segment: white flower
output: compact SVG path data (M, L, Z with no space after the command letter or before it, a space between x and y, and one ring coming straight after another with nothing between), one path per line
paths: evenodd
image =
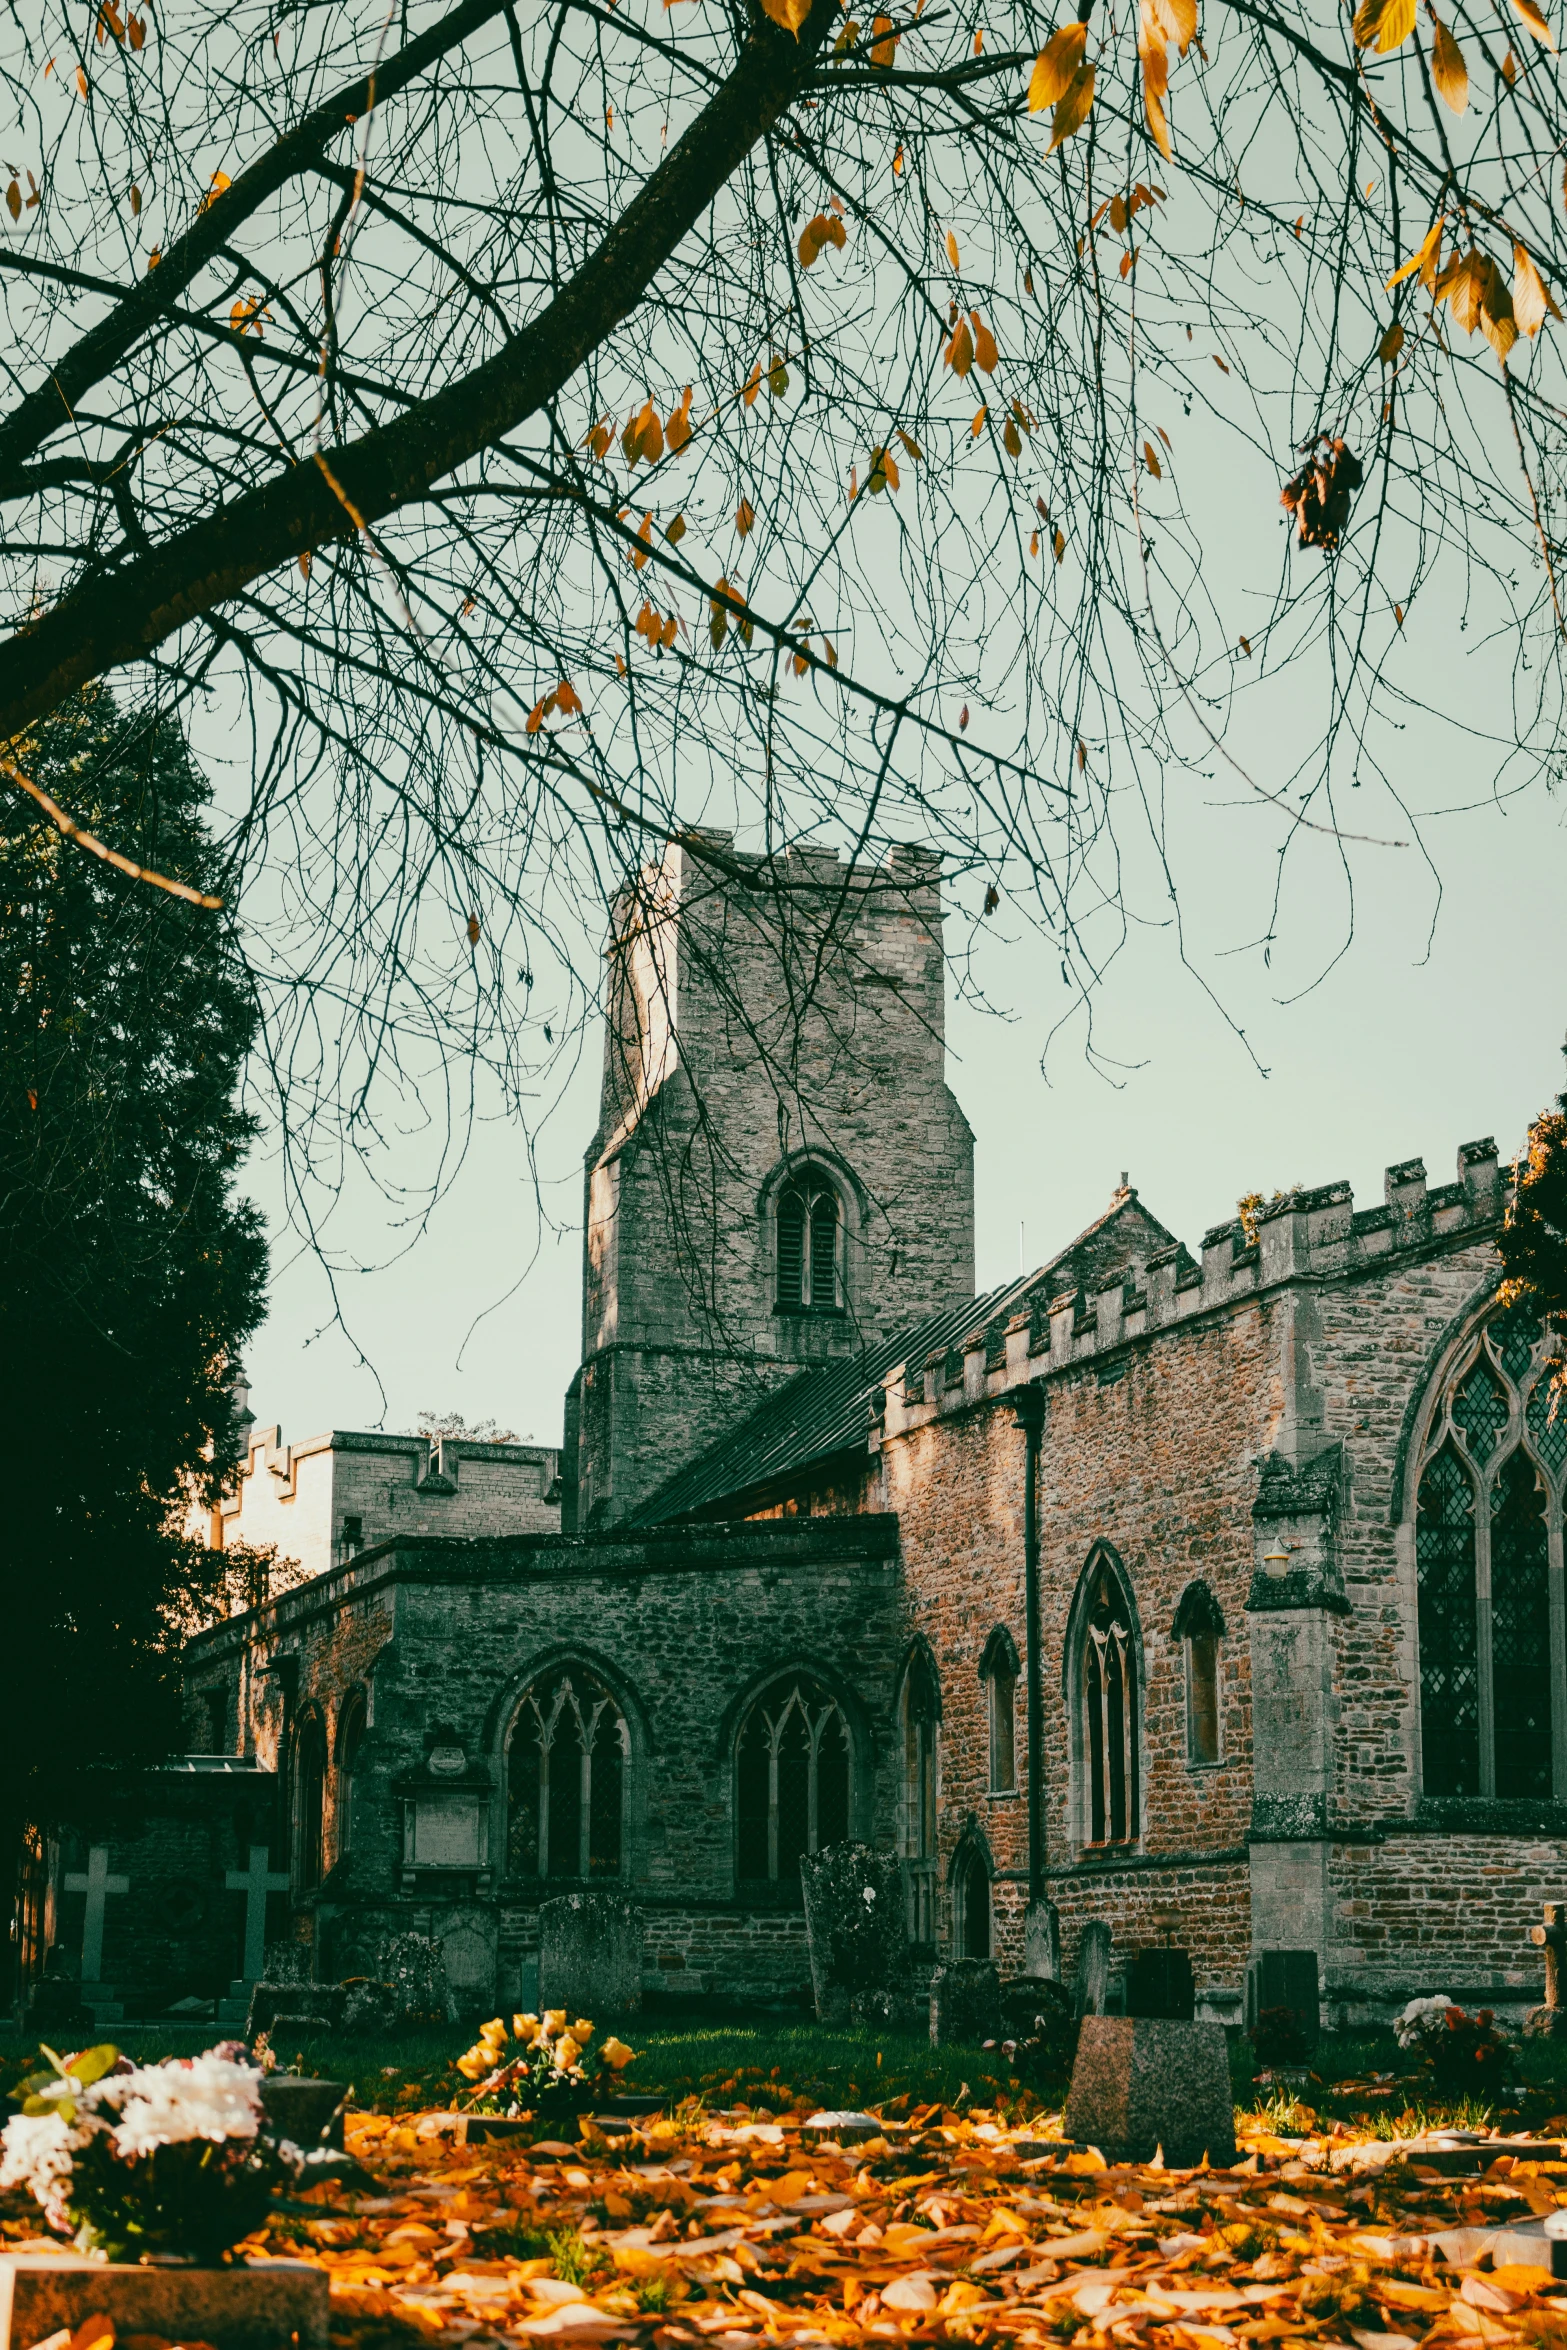
M81 2119L73 2127L59 2113L35 2116L18 2115L8 2120L0 2134L0 2191L26 2185L43 2207L50 2224L62 2230L69 2225L65 2195L72 2172L74 2154L99 2126L90 2119Z
M247 2064L237 2063L213 2050L195 2058L148 2066L103 2081L96 2102L120 2115L114 2134L115 2151L125 2159L147 2154L163 2145L201 2138L217 2142L255 2139L262 2123L261 2074Z
M1395 2021L1394 2030L1400 2045L1407 2048L1424 2036L1429 2024L1439 2018L1443 2019L1454 2003L1446 1995L1438 1994L1411 2000Z

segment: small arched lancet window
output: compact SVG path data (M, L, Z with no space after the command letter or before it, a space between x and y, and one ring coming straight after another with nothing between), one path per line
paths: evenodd
M1199 1579L1186 1586L1172 1625L1172 1637L1183 1645L1185 1662L1188 1764L1201 1768L1221 1761L1220 1646L1226 1629L1221 1607L1207 1583Z
M991 1877L983 1852L972 1840L961 1845L953 1870L954 1944L959 1958L988 1959L992 1956L992 1908Z
M348 1858L353 1845L355 1826L355 1802L361 1749L367 1729L366 1701L362 1691L354 1691L347 1700L340 1719L337 1743L336 1834L336 1857L340 1863Z
M526 1692L512 1728L507 1754L508 1872L515 1877L576 1880L613 1878L622 1874L628 1743L626 1720L615 1698L600 1678L583 1665L567 1663L542 1674Z
M293 1831L296 1890L307 1893L320 1885L324 1872L324 1822L327 1755L325 1731L319 1715L312 1710L300 1722L295 1744Z
M772 1684L754 1700L742 1724L737 1751L737 1874L746 1883L798 1884L801 1857L848 1838L851 1809L851 1749L847 1722L834 1697L810 1676L790 1674Z
M1435 1413L1414 1497L1423 1789L1428 1796L1546 1797L1567 1786L1567 1725L1553 1723L1552 1683L1567 1665L1555 1652L1563 1636L1551 1628L1551 1575L1562 1573L1563 1474L1567 1467L1567 1402L1558 1408L1552 1393L1552 1354L1539 1318L1521 1304L1497 1313L1448 1376Z
M1016 1791L1016 1694L1019 1670L1017 1651L1009 1631L999 1626L989 1636L979 1669L987 1698L989 1793L1006 1794Z
M902 1843L909 1894L909 1935L914 1944L932 1945L936 1935L936 1894L938 1742L941 1707L940 1685L929 1652L920 1644L912 1657L904 1677L901 1708L903 1739Z
M1079 1638L1078 1671L1079 1711L1078 1746L1082 1770L1081 1819L1084 1843L1094 1846L1126 1844L1136 1839L1139 1813L1138 1762L1139 1735L1137 1667L1131 1605L1111 1564L1102 1557L1090 1563Z
M777 1302L781 1311L837 1312L842 1305L840 1204L836 1191L820 1177L805 1175L787 1184L779 1195L776 1208Z

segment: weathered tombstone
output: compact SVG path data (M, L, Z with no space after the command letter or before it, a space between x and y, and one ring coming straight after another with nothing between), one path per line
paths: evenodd
M263 2077L261 2093L267 2128L276 2137L290 2141L304 2150L323 2144L341 2150L344 2144L343 2117L350 2086L344 2082L299 2077L277 2073Z
M1024 1938L1023 1973L1025 1977L1057 1979L1059 1975L1059 1914L1054 1904L1046 1900L1028 1903L1024 1915Z
M625 2018L640 2012L642 2000L643 1924L641 1908L619 1893L591 1892L555 1896L539 1906L539 2009L563 2007L596 2023Z
M1313 1950L1258 1950L1252 1954L1247 1970L1245 2000L1245 2024L1248 2032L1254 2031L1265 2014L1287 2011L1294 2017L1306 2054L1315 2048L1320 2032L1320 2000L1317 1953Z
M800 1860L801 1879L817 2018L824 2024L847 2024L860 2004L873 2011L896 1993L907 1956L904 1886L898 1859L853 1840L826 1847Z
M1527 2034L1551 2038L1567 2036L1567 2007L1563 2006L1561 1960L1563 1951L1567 1946L1567 1904L1548 1903L1543 1906L1543 1925L1528 1928L1529 1941L1544 1951L1545 1979L1545 2004L1528 2012L1524 2027Z
M280 2028L297 2032L306 2027L314 2031L331 2032L340 2027L348 1995L343 1985L260 1981L252 1989L245 2031L246 2040L253 2042L260 2033L272 2035Z
M1126 1982L1126 2013L1131 2017L1191 2022L1195 2013L1195 1979L1188 1954L1180 1948L1159 1947L1138 1952L1128 1963Z
M937 1969L932 1977L930 1997L930 2036L933 2047L957 2044L978 2045L1001 2036L1001 2004L998 1972L992 1960L957 1959Z
M1084 1927L1080 1938L1073 1992L1074 2010L1080 2016L1104 2014L1109 1980L1112 1936L1110 1925L1102 1921L1090 1921Z
M325 2270L299 2262L269 2259L264 2266L194 2267L108 2263L74 2254L64 2247L55 2253L0 2255L0 2342L11 2349L61 2338L93 2319L110 2318L119 2338L156 2335L172 2341L213 2343L225 2350L275 2350L279 2343L295 2343L299 2350L327 2350L329 2335L329 2280Z
M1110 2161L1147 2162L1161 2147L1167 2164L1175 2168L1197 2167L1206 2155L1213 2168L1229 2167L1236 2159L1232 2094L1224 2029L1219 2024L1084 2015L1062 2127L1070 2138L1096 2146Z

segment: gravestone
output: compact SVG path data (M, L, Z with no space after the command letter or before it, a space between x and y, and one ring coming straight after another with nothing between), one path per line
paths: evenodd
M993 1961L978 1959L959 1959L937 1968L932 1977L930 1996L930 2034L932 2046L977 2045L1000 2038L1002 2028L1000 1986L997 1969Z
M1034 1901L1025 1906L1023 1970L1024 1977L1058 1979L1060 1970L1059 1912L1050 1901Z
M305 2151L324 2143L340 2151L344 2147L343 2118L350 2085L341 2082L275 2074L263 2077L261 2095L266 2124L271 2135L290 2141Z
M1254 2031L1265 2014L1287 2011L1294 2017L1306 2055L1315 2048L1320 2032L1320 2001L1317 1953L1313 1950L1278 1950L1256 1950L1248 1963L1245 1996L1245 2025L1248 2032Z
M1191 2022L1195 2012L1195 1981L1188 1953L1178 1948L1159 1947L1139 1952L1130 1960L1127 1970L1126 2014L1133 2017Z
M168 2341L217 2345L219 2350L272 2350L291 2342L300 2350L327 2350L329 2335L329 2280L325 2270L299 2262L273 2259L262 2266L192 2267L108 2263L77 2255L62 2247L57 2253L0 2255L0 2344L11 2350L58 2339L94 2318L110 2318L117 2338L156 2335Z
M800 1862L806 1926L818 2022L845 2025L863 2009L868 2020L880 2020L898 1991L907 1955L904 1884L898 1859L853 1840L826 1847Z
M280 2029L297 2033L303 2028L329 2033L340 2027L348 1995L345 1987L333 1984L260 1981L252 1989L244 2037L252 2043L261 2032L273 2036Z
M1095 1920L1084 1925L1080 1938L1073 1992L1074 2009L1078 2016L1102 2015L1105 2011L1110 1969L1112 1933L1108 1923Z
M1219 2024L1089 2015L1084 2016L1062 2125L1068 2137L1094 2145L1111 2161L1148 2162L1160 2147L1171 2168L1196 2167L1206 2156L1213 2168L1229 2167L1236 2159L1232 2094L1224 2029Z
M643 1922L640 1907L616 1892L589 1892L556 1896L540 1904L539 2009L563 2007L598 2024L640 2013L642 1998Z

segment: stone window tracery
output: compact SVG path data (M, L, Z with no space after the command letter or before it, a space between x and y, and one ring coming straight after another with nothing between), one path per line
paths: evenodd
M354 1691L346 1701L339 1724L337 1744L336 1848L339 1863L347 1858L353 1844L356 1784L360 1751L367 1728L366 1702L362 1691Z
M835 1189L819 1176L808 1173L787 1184L778 1196L775 1214L777 1261L777 1304L782 1311L837 1311L842 1305L840 1203Z
M574 1880L614 1878L622 1874L629 1737L625 1718L613 1694L596 1674L580 1664L567 1664L543 1674L526 1692L512 1728L507 1755L508 1869L511 1876Z
M1006 1629L998 1626L989 1636L979 1670L986 1689L990 1794L1004 1794L1016 1792L1016 1694L1019 1670L1016 1646Z
M1080 1835L1085 1846L1116 1846L1136 1841L1139 1819L1139 1748L1138 1677L1133 1610L1112 1561L1102 1552L1090 1560L1086 1575L1086 1596L1080 1612L1077 1664L1078 1730L1076 1743L1080 1772Z
M915 1650L904 1677L901 1708L903 1737L903 1799L901 1807L902 1846L909 1897L908 1930L912 1942L929 1947L936 1939L936 1898L938 1751L941 1698L939 1682L927 1650L921 1645Z
M801 1857L847 1838L850 1829L851 1753L848 1725L834 1697L809 1675L790 1675L772 1684L755 1699L744 1720L737 1749L737 1874L745 1882L797 1884Z
M1495 1315L1449 1377L1431 1426L1416 1492L1415 1546L1424 1792L1430 1796L1546 1797L1567 1791L1567 1665L1562 1624L1563 1472L1567 1465L1567 1407L1552 1409L1550 1348L1539 1318L1522 1305Z

